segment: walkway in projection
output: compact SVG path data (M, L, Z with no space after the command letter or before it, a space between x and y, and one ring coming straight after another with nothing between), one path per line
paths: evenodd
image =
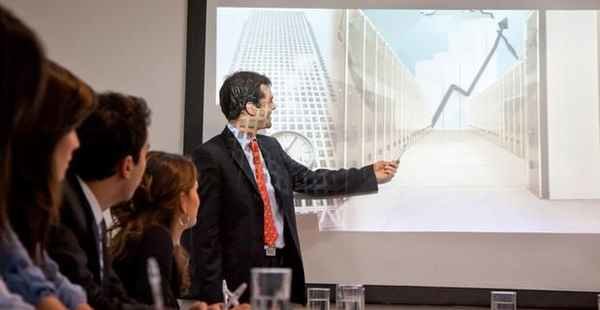
M524 189L527 185L525 161L476 132L464 130L433 130L406 151L403 155L398 174L391 183L395 187L439 187L462 188L468 187L485 188L515 188Z
M517 157L479 134L469 131L445 131L435 130L405 152L397 174L393 181L380 187L379 193L373 195L352 197L341 209L341 230L366 231L458 231L503 232L600 232L600 209L596 200L551 201L539 199L528 191L525 161Z

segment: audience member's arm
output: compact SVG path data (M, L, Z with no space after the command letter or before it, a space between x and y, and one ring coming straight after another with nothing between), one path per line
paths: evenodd
M0 309L5 309L28 310L34 310L33 306L30 305L24 302L20 296L16 294L14 294L9 291L0 277Z
M195 299L202 300L210 304L223 301L222 290L222 248L219 225L221 219L222 195L223 191L221 169L209 153L203 149L197 149L193 155L194 162L199 171L199 195L202 201L198 217L198 223L184 234L183 240L190 254L192 278L191 297Z
M8 227L0 240L0 272L9 291L20 296L26 302L32 305L39 305L43 299L54 299L56 290L54 284L47 280L42 270L33 263L26 251L12 230Z
M42 267L47 278L49 280L55 285L57 298L70 309L74 310L80 308L78 307L87 305L87 298L86 294L81 286L73 284L72 282L60 273L58 265L45 253L44 263Z

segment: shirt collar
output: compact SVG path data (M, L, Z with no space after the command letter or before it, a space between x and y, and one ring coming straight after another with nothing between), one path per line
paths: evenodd
M91 207L94 217L95 221L97 225L100 225L103 220L104 220L102 208L101 208L99 203L96 197L92 191L86 183L81 179L77 176L77 179L88 202Z
M243 149L247 148L249 144L255 136L253 136L247 133L241 131L230 123L229 124L228 122L227 127L236 139L242 148Z

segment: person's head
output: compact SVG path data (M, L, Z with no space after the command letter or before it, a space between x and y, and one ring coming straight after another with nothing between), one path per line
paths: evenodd
M45 84L45 53L35 33L26 25L0 4L0 121L0 236L6 222L6 201L8 184L10 176L10 142L16 125L25 115L28 119L37 117L39 108L39 99Z
M0 52L0 99L0 144L4 150L13 131L16 125L24 115L31 118L36 116L39 105L39 97L43 91L45 79L45 54L40 42L34 32L9 11L0 5Z
M118 202L129 200L140 182L146 166L146 154L149 148L148 139L148 128L150 124L150 111L144 99L137 97L116 93L109 92L98 95L98 107L81 125L77 131L80 141L80 148L75 152L71 166L71 171L86 182L108 181L117 190Z
M66 69L48 60L46 67L48 76L44 93L40 103L40 115L32 122L20 122L16 127L11 148L12 173L9 194L9 208L12 222L20 237L32 256L33 247L44 244L46 231L49 223L56 219L61 197L61 184L73 152L79 145L75 129L95 108L96 103L94 91L86 84Z
M275 107L271 90L271 82L268 77L255 72L245 71L239 71L228 76L222 85L219 93L221 109L228 121L238 121L243 129L248 128L251 130L262 129L271 127L271 114Z
M148 227L159 225L171 231L174 238L180 238L182 232L195 225L200 204L200 199L198 195L197 170L193 162L184 156L157 151L153 151L148 153L146 170L141 183L137 189L131 201L120 204L111 209L114 216L117 220L116 225L118 232L111 244L114 257L120 257L128 255L126 245L129 240L139 238ZM181 279L182 286L189 287L189 282L186 257L179 257L178 264L181 274L187 276ZM178 246L179 240L174 240Z

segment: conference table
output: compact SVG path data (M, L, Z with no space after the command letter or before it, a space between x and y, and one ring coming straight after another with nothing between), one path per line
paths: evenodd
M395 305L373 304L366 304L365 307L366 310L490 310L490 308L488 307L458 306L440 306L418 305ZM308 308L300 305L295 305L293 310L299 310L306 309ZM335 303L331 303L330 310L336 310ZM518 310L534 310L534 309L518 308ZM535 309L536 310L545 310L543 309Z
M395 305L373 304L365 304L365 310L489 310L489 307L483 307L461 306L440 306L418 305ZM181 310L187 310L191 302L184 300L180 300L181 304ZM293 304L293 310L307 310L308 308L304 306L297 304ZM330 310L336 310L335 303L331 303ZM533 310L535 309L519 308L517 310ZM537 308L534 310L545 310L543 309Z
M366 310L490 310L490 307L484 307L462 306L440 306L418 305L395 305L373 304L366 304L365 307ZM299 305L294 307L294 310L308 309L307 307ZM545 310L538 308L534 309L524 308L518 308L518 310ZM334 302L332 303L330 309L331 310L336 310Z

